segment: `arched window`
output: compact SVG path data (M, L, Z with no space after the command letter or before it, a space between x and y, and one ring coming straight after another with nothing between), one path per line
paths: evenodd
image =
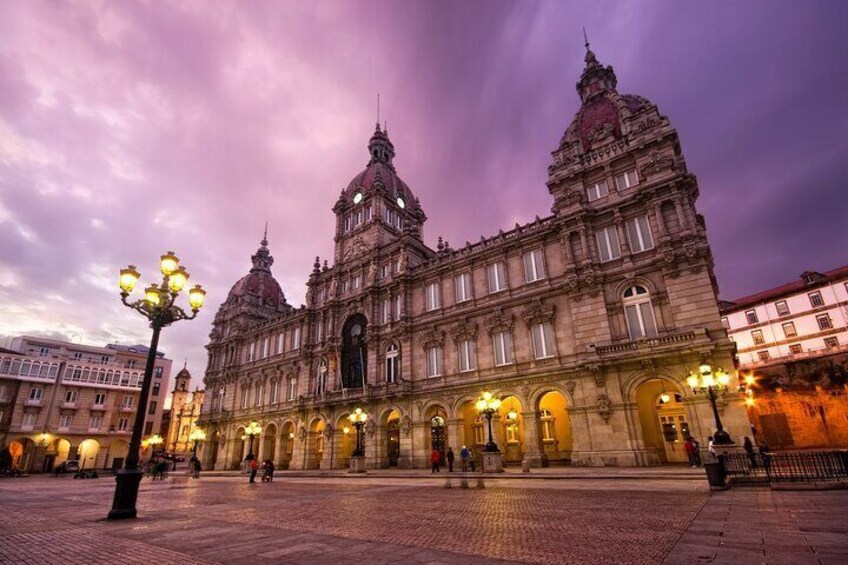
M328 368L327 357L322 357L319 362L316 375L316 380L315 391L316 395L321 396L325 393Z
M363 388L367 371L367 362L366 337L367 319L361 314L355 314L346 320L342 330L342 342L341 377L343 388Z
M653 337L657 336L657 330L649 293L647 289L642 286L636 285L630 287L623 292L623 303L630 339L633 340L648 337Z
M390 343L386 349L385 361L386 377L386 382L391 383L396 383L400 376L400 358L398 346L394 343Z

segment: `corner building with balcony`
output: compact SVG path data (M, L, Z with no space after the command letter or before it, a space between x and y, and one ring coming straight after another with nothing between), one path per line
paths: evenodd
M704 444L716 428L708 399L687 389L685 378L703 360L732 371L734 349L720 321L711 253L702 217L695 210L698 188L695 176L687 171L676 132L654 104L639 96L619 94L615 74L587 49L586 66L576 87L582 104L554 152L547 185L553 199L552 214L455 250L440 238L435 251L424 243L422 232L426 217L418 198L395 171L395 147L379 124L369 142L368 166L347 185L333 208L336 218L333 266L316 258L304 307L291 307L271 273L272 259L266 238L254 256L252 270L235 284L213 320L201 423L208 433L202 457L205 468L237 469L251 446L260 460L271 459L283 469L347 468L356 438L347 416L357 406L368 412L364 448L368 467L428 467L431 449L472 447L479 459L487 433L473 404L484 388L504 400L492 424L507 465L652 465L686 460L682 444L688 433ZM733 391L717 402L726 428L737 441L750 430L741 398ZM244 427L255 420L264 430L255 440L244 439Z

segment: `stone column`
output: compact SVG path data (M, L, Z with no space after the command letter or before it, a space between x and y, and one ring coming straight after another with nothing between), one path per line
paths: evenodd
M686 233L689 229L688 223L686 219L685 213L682 202L682 198L680 195L676 195L673 199L678 220L682 233Z
M420 439L413 442L412 457L412 466L416 468L425 468L429 467L430 443L430 437L429 439L430 429L429 422L419 422L413 424L412 435Z
M524 443L525 447L523 465L527 465L530 467L541 467L543 463L543 453L540 444L540 440L538 426L538 413L534 411L527 411L521 413L523 428L524 426Z
M624 220L621 216L619 211L615 211L614 223L617 234L618 234L620 251L622 257L625 258L629 257L630 253L630 249L624 224Z
M275 442L275 447L274 451L275 455L274 460L274 464L276 468L282 468L285 458L286 454L284 453L285 449L284 450L285 445L281 433L278 433L274 440Z

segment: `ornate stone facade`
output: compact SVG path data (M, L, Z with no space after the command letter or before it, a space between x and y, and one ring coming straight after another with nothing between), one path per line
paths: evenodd
M195 428L200 417L203 403L204 391L196 388L194 391L190 391L191 376L185 365L176 375L174 388L172 392L172 400L167 431L165 435L165 449L170 452L177 453L186 453L192 451L193 443L190 438L192 432Z
M395 148L379 124L369 143L369 164L342 192L333 209L337 216L333 267L317 258L308 281L307 304L296 309L288 305L270 273L271 257L264 239L250 274L237 284L217 314L211 336L202 421L209 434L202 459L208 468L237 468L249 448L241 430L253 419L264 427L254 451L288 468L346 468L353 440L346 416L358 405L370 414L364 443L369 467L426 467L432 448L472 446L479 457L486 430L472 405L484 387L505 400L493 426L507 464L646 465L679 460L682 440L687 433L703 441L715 429L707 400L685 389L685 377L703 358L716 366L733 367L733 346L720 322L711 254L702 217L696 212L697 180L687 170L676 131L652 103L642 97L618 94L613 68L601 66L587 44L586 67L577 85L581 106L554 152L547 185L553 200L552 214L457 249L440 239L434 251L421 238L426 217L420 203L394 167ZM734 437L747 433L748 423L739 396L730 393L721 404L724 423Z

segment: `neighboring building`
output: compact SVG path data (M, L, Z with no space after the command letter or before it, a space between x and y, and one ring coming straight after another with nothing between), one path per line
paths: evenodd
M22 336L8 339L8 350L0 353L0 449L9 448L18 467L28 471L48 471L66 459L78 459L85 467L112 468L121 464L126 456L135 416L148 350L145 346L109 345L105 347L90 346L38 337ZM148 435L159 429L172 363L159 351L154 368L154 376L147 408L144 434Z
M166 440L165 446L169 452L184 453L192 450L192 441L189 439L192 431L197 427L197 422L200 417L204 394L203 390L196 389L190 393L191 376L186 366L176 374L172 398L168 427L163 436Z
M703 220L694 207L699 191L695 176L688 172L676 132L654 104L639 96L619 94L613 68L600 65L587 45L586 66L576 88L583 103L553 154L547 184L553 203L552 214L457 249L440 239L434 251L423 242L425 214L419 199L395 172L395 147L379 124L368 144L369 164L345 188L332 209L336 215L334 266L316 260L308 280L307 305L292 308L271 272L272 259L266 238L252 258L253 268L234 285L214 319L210 340L202 423L208 434L202 459L208 468L236 469L250 449L243 427L255 419L264 428L254 447L258 456L289 468L344 468L355 439L346 417L355 406L368 412L365 446L368 467L427 467L431 450L473 446L479 458L486 428L473 405L484 388L504 399L493 426L507 463L598 465L647 465L686 460L681 444L689 433L704 441L715 429L708 400L686 389L685 378L704 359L716 366L733 369L733 346L720 322L712 257ZM725 426L735 438L749 429L741 397L732 391L721 404Z
M825 273L805 272L794 282L729 302L721 302L722 322L737 345L740 370L756 377L754 403L749 408L749 417L758 434L773 448L848 447L848 300L848 265Z

